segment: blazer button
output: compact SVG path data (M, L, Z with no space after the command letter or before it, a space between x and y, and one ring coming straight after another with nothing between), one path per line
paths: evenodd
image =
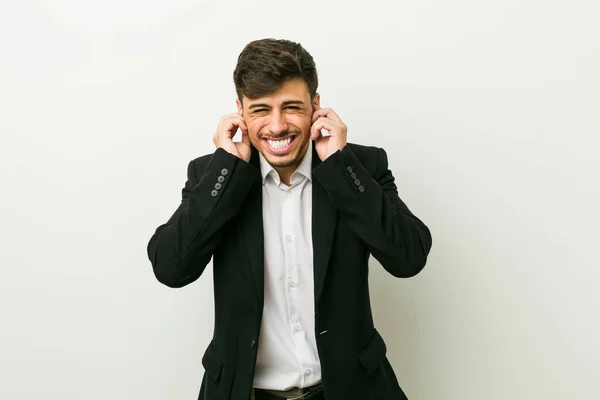
M356 179L355 178L354 182L356 186L359 186L361 184L360 180Z
M253 337L252 341L251 348L254 348L256 343L255 339Z
M352 179L356 179L357 177L357 176L353 171L350 175Z
M212 190L211 192L211 196L214 197L216 197L218 195L218 191L216 190Z
M217 178L217 179L219 183L223 183L225 180L224 175L223 177L222 175Z
M358 189L360 192L364 192L364 190L365 190L363 186L362 185L358 187Z
M226 176L228 173L229 172L227 168L223 168L221 171L221 175Z
M346 169L349 173L352 173L353 171L351 167L349 166L347 166Z
M214 189L220 190L222 187L221 183L216 183L214 187L216 188Z

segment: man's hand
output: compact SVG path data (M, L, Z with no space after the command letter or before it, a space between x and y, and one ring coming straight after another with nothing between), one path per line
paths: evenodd
M315 111L313 112L310 138L315 141L315 146L318 155L322 162L338 150L342 150L346 146L347 131L347 127L333 110L329 108L322 108L315 104ZM321 129L327 130L330 136L323 136Z
M228 152L247 162L249 161L251 153L251 145L248 133L248 129L242 116L238 113L224 115L220 121L216 132L213 137L213 142L217 148L222 148ZM233 142L233 138L239 128L242 132L242 138L241 142Z

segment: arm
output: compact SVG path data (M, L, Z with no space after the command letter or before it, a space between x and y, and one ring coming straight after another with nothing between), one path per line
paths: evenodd
M196 176L196 166L193 160L189 163L187 181L183 190L181 204L166 223L158 227L148 243L147 250L156 278L162 283L170 287L182 287L196 280L201 275L224 234L223 229L230 220L235 216L258 175L256 168L221 148L217 148L211 156L203 169L200 177Z
M426 225L413 214L399 197L392 173L388 168L387 155L383 149L377 149L377 168L373 178L347 144L343 149L332 154L314 170L314 174L327 191L334 205L348 220L350 226L367 245L371 253L391 275L398 277L411 277L420 272L425 265L432 243L432 237ZM352 177L353 172L357 178ZM355 183L356 178L360 183Z

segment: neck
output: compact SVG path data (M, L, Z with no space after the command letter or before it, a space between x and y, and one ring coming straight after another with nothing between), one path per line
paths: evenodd
M296 164L285 167L274 167L275 170L278 174L281 182L288 186L290 186L291 177L296 170L299 164L300 163L294 163Z
M283 167L278 167L272 166L278 174L281 182L288 186L292 185L291 184L291 177L297 169L305 156L309 148L308 144L303 150L300 156L293 164Z

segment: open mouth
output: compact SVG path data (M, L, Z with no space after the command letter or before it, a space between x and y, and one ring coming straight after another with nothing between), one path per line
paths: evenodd
M270 153L277 154L284 154L288 152L292 147L295 143L296 135L292 135L284 138L273 139L271 138L267 139L263 139Z

